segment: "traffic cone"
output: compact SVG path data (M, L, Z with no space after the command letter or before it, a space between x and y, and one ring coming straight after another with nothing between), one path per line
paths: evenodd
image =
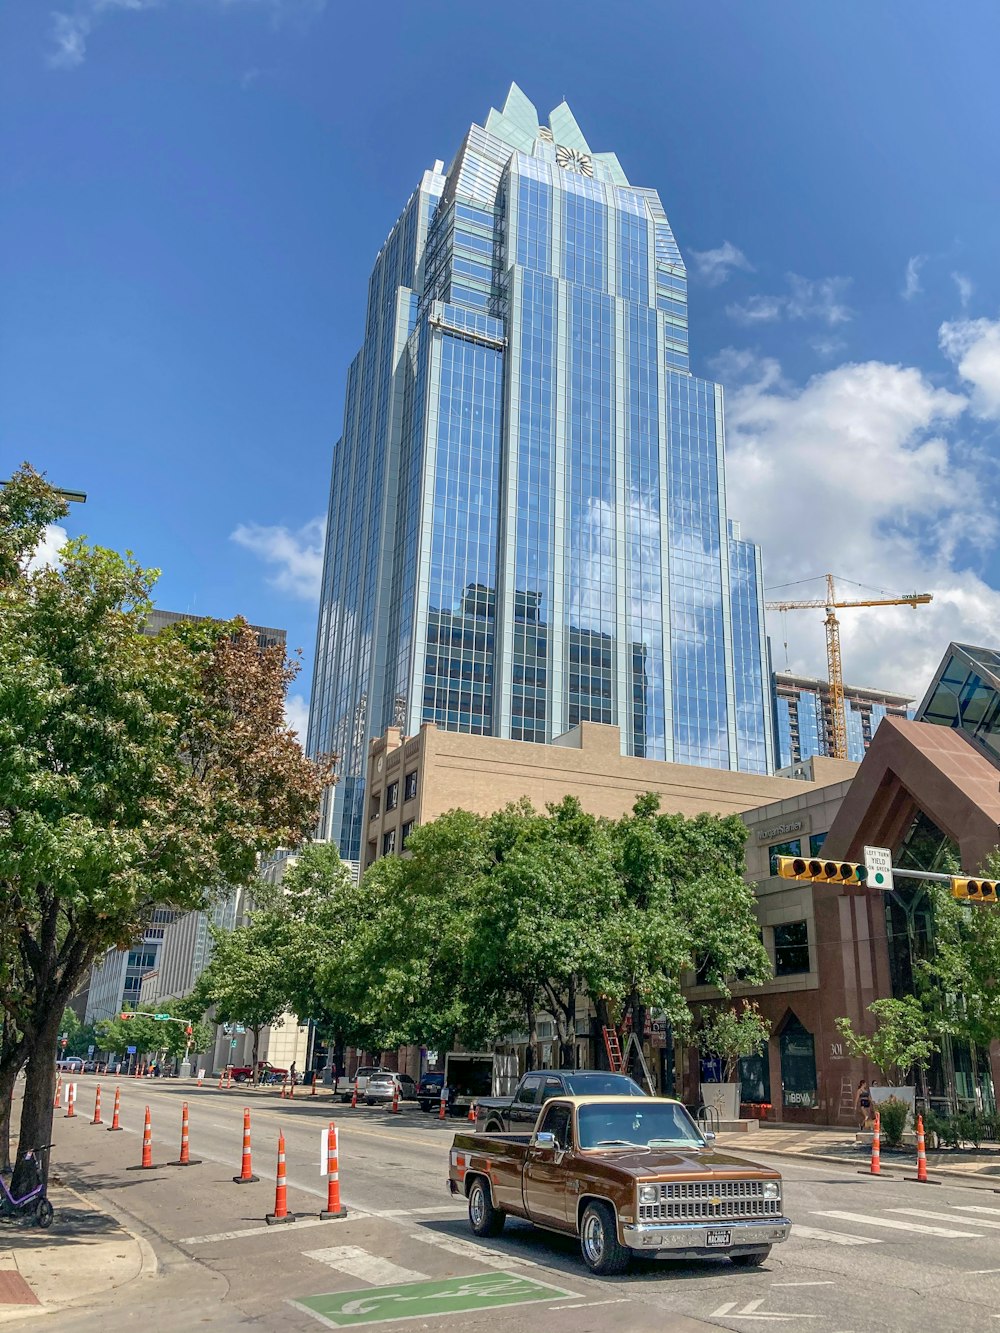
M53 1104L53 1108L57 1109L61 1106L62 1100L62 1081L60 1076L57 1076Z
M932 1180L928 1177L925 1144L925 1134L922 1115L918 1115L916 1126L917 1158L917 1173L915 1177L903 1177L909 1181L914 1181L918 1183L933 1184L941 1184L939 1180Z
M356 1109L358 1101L358 1080L356 1076L353 1088L351 1103L351 1108Z
M103 1123L101 1117L101 1087L98 1083L96 1089L94 1115L91 1124L95 1125L99 1125Z
M203 1073L199 1071L199 1075L197 1081L197 1087L200 1088L203 1086Z
M871 1161L869 1170L859 1172L859 1174L869 1174L875 1176L880 1175L880 1115L876 1110L875 1117L871 1153Z
M71 1082L67 1086L67 1110L64 1118L75 1118L76 1114L75 1109L75 1104L76 1084Z
M220 1073L217 1090L222 1090L224 1086L225 1071Z
M233 1179L235 1183L251 1183L260 1180L252 1171L251 1139L250 1128L250 1108L244 1108L243 1140L241 1174Z
M140 1170L159 1169L154 1166L152 1158L152 1134L150 1109L148 1104L145 1109L145 1117L143 1134L142 1157L140 1165L127 1168L131 1170Z
M317 1096L318 1074L318 1070L314 1070L311 1087L311 1096Z
M188 1102L183 1102L182 1109L181 1142L179 1159L168 1164L174 1166L185 1166L197 1164L201 1164L200 1159L191 1159L189 1153L189 1123Z
M275 1205L273 1213L266 1214L265 1220L268 1225L293 1222L297 1219L287 1211L287 1202L285 1156L285 1142L283 1133L279 1133L276 1184Z
M447 1095L445 1089L443 1087L439 1105L439 1119L442 1120L446 1119Z
M120 1089L116 1084L113 1112L113 1118L112 1123L107 1132L117 1131L118 1132L122 1131L122 1127L119 1122L120 1104Z
M347 1215L347 1210L341 1205L339 1182L338 1137L335 1122L330 1120L327 1137L327 1162L328 1196L327 1208L320 1215L322 1220L333 1220Z
M391 1112L395 1114L399 1112L399 1084L394 1079L394 1085L392 1102L391 1107Z
M476 1105L473 1101L470 1105L469 1113L467 1118L469 1122L474 1124L477 1119Z

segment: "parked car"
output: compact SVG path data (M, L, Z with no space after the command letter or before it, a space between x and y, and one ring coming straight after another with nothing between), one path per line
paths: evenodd
M544 1228L578 1237L584 1262L597 1275L623 1273L634 1253L684 1258L727 1256L738 1267L757 1267L767 1259L773 1244L787 1240L792 1222L783 1215L782 1180L779 1172L713 1149L714 1135L702 1133L681 1104L673 1099L645 1097L555 1097L541 1108L532 1131L514 1134L458 1133L450 1153L449 1190L467 1198L470 1227L477 1236L498 1236L509 1214Z
M482 1126L487 1133L522 1129L535 1123L540 1107L553 1097L569 1095L628 1096L646 1096L641 1087L625 1074L599 1070L543 1070L529 1072L523 1075L512 1096L504 1098L484 1098L477 1101L477 1128Z
M77 1073L82 1073L84 1069L84 1062L82 1058L78 1057L64 1057L56 1060L56 1067L58 1071Z
M439 1107L444 1077L443 1072L429 1072L424 1075L417 1088L417 1097L422 1111L426 1112Z
M400 1100L415 1100L417 1096L416 1084L409 1075L401 1072L393 1073L378 1072L373 1074L368 1078L365 1090L365 1100L368 1105L379 1103L391 1103L398 1087Z
M374 1074L390 1074L394 1072L381 1066L371 1065L360 1065L350 1077L343 1075L338 1078L335 1089L335 1095L339 1095L343 1103L351 1101L356 1087L359 1099L363 1098L369 1078Z
M279 1082L287 1078L289 1073L288 1069L277 1067L265 1060L258 1062L258 1083L265 1084ZM252 1074L252 1065L233 1067L231 1071L234 1082L239 1083L250 1082Z
M82 1072L86 1074L96 1074L99 1070L98 1062L91 1060L86 1060L83 1065Z

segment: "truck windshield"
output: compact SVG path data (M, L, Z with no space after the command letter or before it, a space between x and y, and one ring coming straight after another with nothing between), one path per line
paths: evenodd
M579 1145L584 1149L604 1146L637 1147L688 1147L703 1146L705 1141L683 1106L636 1099L635 1106L614 1104L580 1106L578 1113Z

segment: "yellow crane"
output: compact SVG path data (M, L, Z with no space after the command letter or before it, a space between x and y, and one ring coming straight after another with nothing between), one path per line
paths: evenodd
M833 575L827 574L827 599L765 602L766 609L782 611L806 609L826 609L825 619L833 742L833 757L842 759L848 757L846 717L844 703L844 690L840 641L840 627L835 611L840 608L891 606L912 606L930 603L933 596L928 593L903 595L887 598L860 600L837 600Z

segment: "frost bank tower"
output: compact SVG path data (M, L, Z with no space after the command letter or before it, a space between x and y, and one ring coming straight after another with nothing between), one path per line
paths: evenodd
M348 373L342 436L334 450L308 748L341 755L341 779L324 808L323 833L356 860L363 840L368 742L392 725L414 735L425 721L452 730L546 745L583 720L615 724L626 755L761 774L773 771L770 695L758 552L726 514L723 390L689 371L686 271L657 190L631 184L615 153L594 151L565 102L543 119L515 85L503 106L469 129L453 162L426 170L377 256L369 282L363 343Z

